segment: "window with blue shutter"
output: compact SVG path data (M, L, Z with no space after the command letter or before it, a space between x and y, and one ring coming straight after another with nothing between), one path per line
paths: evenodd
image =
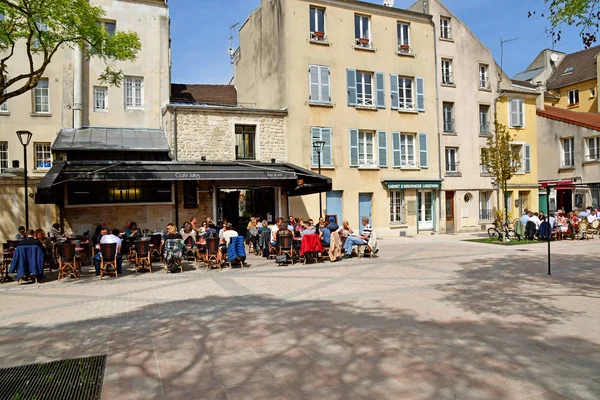
M333 167L332 156L332 129L327 127L311 127L311 149L314 142L320 140L325 142L323 149L321 153L321 166L329 167ZM314 167L318 166L318 154L313 147L312 154L312 166Z
M387 157L388 159L387 148L387 132L385 131L378 131L378 163L379 167L386 167L388 166Z
M530 173L531 171L531 158L530 145L525 145L524 154L525 158L524 163L525 173Z
M350 166L359 166L359 157L358 134L358 129L350 129L349 134L349 150Z
M320 76L320 95L321 93L320 101L324 103L331 103L330 86L330 72L329 67L325 66L319 66Z
M318 164L318 154L316 150L314 149L313 144L316 140L321 140L321 128L319 127L311 127L311 139L312 157L312 166L317 166Z
M418 134L419 142L419 164L420 168L428 168L428 147L427 134L425 133L420 133Z
M401 156L400 135L401 137L400 132L392 132L392 139L393 161L393 167L397 168L401 167Z
M417 106L417 111L424 112L425 110L425 97L424 92L425 88L424 83L424 78L420 77L416 77L415 80L416 84Z
M522 99L511 99L509 102L509 127L524 127L524 104Z
M327 66L309 65L309 103L331 103L330 92L330 74L329 67Z
M357 99L356 76L356 70L352 69L347 69L347 82L348 104L350 106L357 106Z
M390 74L390 81L391 103L391 107L394 111L399 109L399 82L398 75L394 74Z
M385 108L385 92L384 81L385 77L384 73L378 72L375 73L376 96L376 107L379 108Z

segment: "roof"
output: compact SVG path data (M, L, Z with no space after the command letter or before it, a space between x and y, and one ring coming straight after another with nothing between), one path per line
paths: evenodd
M529 81L539 75L544 69L544 67L541 67L529 70L528 70L515 74L512 78L513 80L522 81Z
M86 127L81 129L63 128L52 146L52 151L70 151L74 150L83 151L140 151L169 152L170 148L165 133L160 129L126 128Z
M544 93L544 97L545 99L554 100L559 100L560 98L559 96L553 93L546 91Z
M595 130L600 131L600 114L594 113L585 113L572 111L546 105L545 110L537 110L537 115L551 119Z
M217 105L236 106L238 105L236 88L232 85L195 84L181 84L173 83L171 86L171 103L177 103L200 104Z
M600 50L600 46L596 46L591 48L566 55L552 74L549 79L546 85L548 89L557 89L569 85L597 78L597 73L596 57Z

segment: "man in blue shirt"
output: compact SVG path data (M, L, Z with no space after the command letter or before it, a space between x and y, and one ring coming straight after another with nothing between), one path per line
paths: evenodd
M527 222L528 222L530 217L529 213L530 212L526 209L523 215L520 219L523 226L526 226Z

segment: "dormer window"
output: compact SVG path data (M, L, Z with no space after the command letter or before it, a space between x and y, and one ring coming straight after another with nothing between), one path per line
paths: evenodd
M325 9L312 6L310 8L310 41L326 42L325 23Z

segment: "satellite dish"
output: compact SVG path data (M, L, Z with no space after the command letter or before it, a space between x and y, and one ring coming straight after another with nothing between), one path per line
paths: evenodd
M558 61L559 57L559 55L555 53L552 53L550 56L551 61L555 62Z
M389 7L393 7L394 5L394 0L384 0L383 3L384 6Z

